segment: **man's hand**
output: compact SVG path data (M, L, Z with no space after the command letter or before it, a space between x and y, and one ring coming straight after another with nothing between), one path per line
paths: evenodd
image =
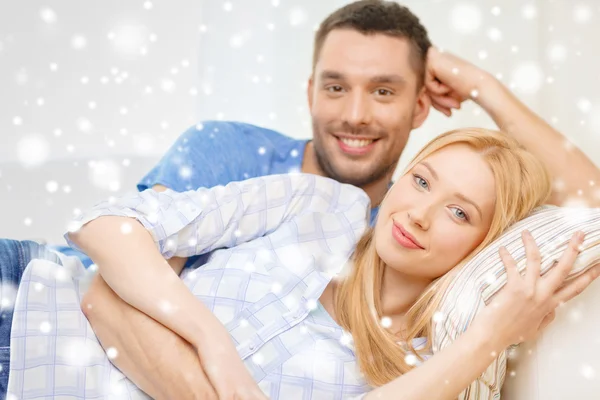
M218 398L204 371L199 359L193 347L179 336L150 317L129 305L116 295L98 274L94 278L92 285L82 300L82 308L102 346L105 350L112 347L117 350L117 357L111 360L115 366L143 391L156 400L185 399L214 399Z
M453 109L460 109L461 103L468 99L477 100L478 95L488 82L495 79L489 73L462 59L456 56L446 52L440 52L437 48L431 47L428 52L425 80L425 86L432 100L432 106L439 111L450 117Z

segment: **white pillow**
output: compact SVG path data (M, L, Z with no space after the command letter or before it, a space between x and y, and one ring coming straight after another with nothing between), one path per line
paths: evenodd
M586 235L582 248L568 279L578 276L600 260L600 209L578 208L563 208L551 206L537 208L530 216L515 224L499 238L484 249L464 266L457 274L443 297L435 319L432 346L434 354L450 344L465 331L475 316L506 283L505 268L497 252L501 246L505 246L517 263L519 270L523 272L526 262L525 251L520 233L526 229L530 231L535 239L542 257L542 274L546 273L561 256L566 248L573 234L578 231L584 231ZM506 372L506 352L502 352L487 370L468 388L458 398L472 400L499 399Z

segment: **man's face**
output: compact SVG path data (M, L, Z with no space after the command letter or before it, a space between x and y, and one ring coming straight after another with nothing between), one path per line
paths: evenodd
M426 117L429 107L421 90L417 91L417 75L410 63L410 46L408 40L380 34L364 35L351 29L337 29L329 33L323 45L309 85L309 104L312 116L315 154L320 167L326 175L336 180L361 187L382 179L389 179L406 144L410 131L420 125Z

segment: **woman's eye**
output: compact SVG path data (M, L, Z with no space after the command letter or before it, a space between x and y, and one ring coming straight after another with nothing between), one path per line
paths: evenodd
M428 184L426 180L421 177L417 175L414 175L414 179L416 183L416 184L425 189L428 189Z
M454 208L455 214L459 219L468 220L468 217L466 213L462 210L458 208Z

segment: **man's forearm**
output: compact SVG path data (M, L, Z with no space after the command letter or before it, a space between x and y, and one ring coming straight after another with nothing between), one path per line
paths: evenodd
M82 302L82 307L95 333L105 350L112 347L117 350L117 355L112 361L124 374L142 390L154 399L209 399L217 397L204 372L197 354L190 344L172 331L125 302L112 291L98 274Z
M590 186L590 181L600 184L600 169L580 150L574 146L568 147L566 138L533 112L526 106L503 85L492 76L483 79L480 94L475 100L490 116L501 129L514 137L528 150L536 156L548 169L551 175L557 182L553 195L552 202L559 205L569 198L585 199L588 205L595 207L600 207L600 199L593 195L596 188Z

